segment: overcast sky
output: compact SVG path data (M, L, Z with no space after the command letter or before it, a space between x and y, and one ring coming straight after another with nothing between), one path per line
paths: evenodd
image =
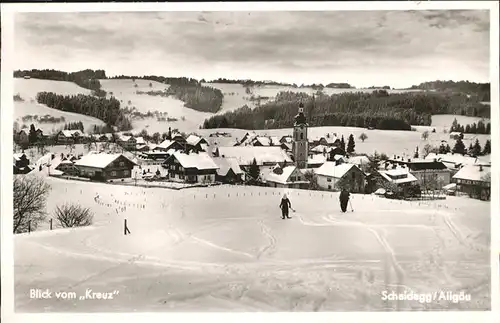
M15 19L15 37L16 69L49 68L67 71L73 71L89 68L106 70L107 74L181 76L210 79L221 77L236 78L268 79L293 83L347 82L357 87L376 85L389 85L395 87L405 87L425 81L443 79L489 82L489 11L434 11L349 11L297 12L203 12L81 13L17 13Z

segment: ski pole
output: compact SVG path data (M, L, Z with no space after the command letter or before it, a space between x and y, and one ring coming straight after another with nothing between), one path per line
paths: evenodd
M351 200L349 200L349 204L351 208L351 211L354 212L352 205Z

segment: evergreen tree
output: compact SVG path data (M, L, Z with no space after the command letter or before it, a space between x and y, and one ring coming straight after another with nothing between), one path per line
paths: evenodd
M486 142L483 149L483 155L486 155L491 154L491 142L490 140L486 140Z
M478 139L476 139L476 140L473 147L472 148L469 152L474 156L478 156L481 155L482 151L482 148L480 144Z
M351 134L348 139L347 148L347 153L353 153L355 150L355 143L353 135Z
M257 180L259 177L260 172L257 163L256 159L254 158L251 165L250 166L249 171L249 175L251 176L253 180Z
M471 154L472 154L473 150L473 145L471 142L467 151Z
M448 143L445 148L446 148L445 153L450 153L451 152L451 148Z
M340 144L340 148L343 149L341 150L345 152L346 150L346 145L345 140L343 134L341 137Z
M465 154L465 146L462 140L463 139L459 139L461 138L457 139L454 147L452 151L454 152L452 153L463 154L461 155Z

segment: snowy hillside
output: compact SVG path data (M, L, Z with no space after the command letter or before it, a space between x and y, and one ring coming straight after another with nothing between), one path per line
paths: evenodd
M19 312L165 311L287 311L380 310L385 308L414 309L489 309L490 287L490 228L489 203L463 198L450 197L444 202L403 202L356 194L351 202L355 212L340 214L337 193L291 190L287 191L294 209L291 220L281 220L278 207L283 190L257 187L217 187L176 191L164 189L148 189L101 184L69 181L49 178L52 189L47 208L50 212L64 200L77 201L95 212L94 226L80 229L59 229L15 236L15 307ZM380 296L381 290L396 291L398 285L419 292L431 292L441 289L471 293L473 302L421 304L417 302L384 303ZM98 292L118 291L113 300L52 300L29 299L30 288L49 288L53 291L73 291L82 296L88 288ZM123 235L124 218L128 220L129 235Z
M21 128L23 124L28 127L32 123L38 128L42 129L46 133L50 133L63 127L65 123L81 121L84 125L86 131L92 129L94 125L104 125L104 122L96 118L75 113L62 111L50 108L45 105L36 103L36 93L45 91L63 95L72 95L83 94L90 95L90 90L81 87L71 82L34 79L30 79L14 78L14 94L19 94L24 101L14 101L14 121L17 121ZM22 118L28 115L36 115L40 117L47 115L57 118L64 117L64 121L57 123L40 123L34 120L23 121Z
M152 112L156 111L166 113L167 117L179 119L175 122L159 121L155 117L143 119L133 119L132 125L135 133L145 129L150 133L158 132L162 133L168 131L168 127L177 128L181 131L190 132L198 129L205 119L212 115L184 107L184 102L171 97L154 96L145 94L138 94L135 92L162 91L168 89L169 85L153 81L138 79L134 81L131 79L108 79L106 80L100 80L103 90L107 91L109 96L113 96L119 100L122 108L131 108L135 107L136 111L143 113Z

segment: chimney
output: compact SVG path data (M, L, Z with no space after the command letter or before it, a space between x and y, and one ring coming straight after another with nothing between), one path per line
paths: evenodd
M412 162L411 161L410 157L409 159L408 157L408 163Z
M435 158L432 160L435 162L437 162L437 159Z
M483 166L481 165L479 165L479 171L482 172L483 170Z

